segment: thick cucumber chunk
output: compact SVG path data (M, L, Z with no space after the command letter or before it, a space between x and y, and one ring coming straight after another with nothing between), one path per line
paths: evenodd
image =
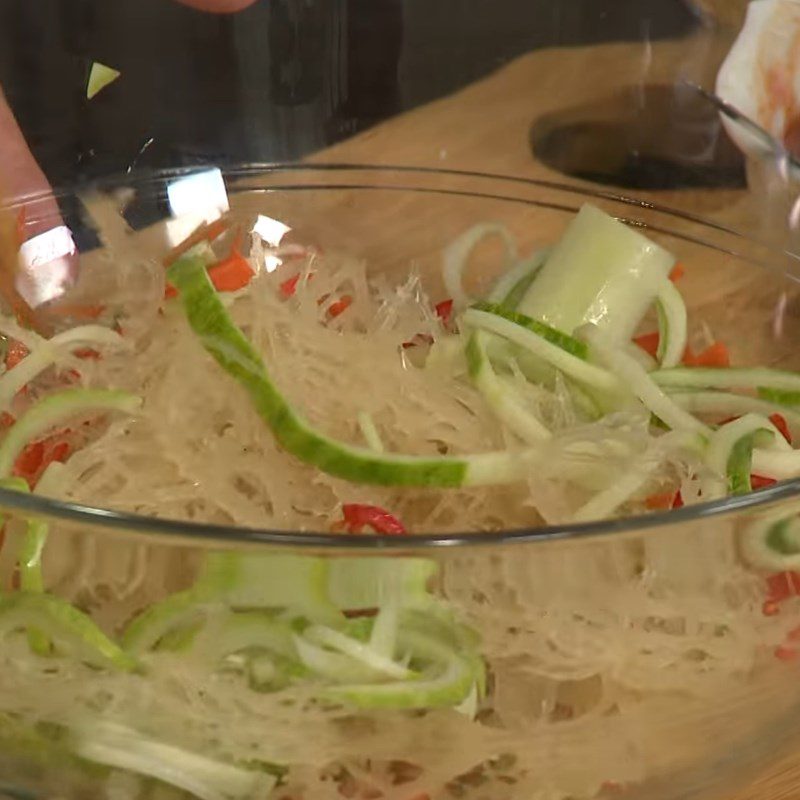
M656 297L661 283L668 275L675 262L671 254L639 233L593 206L585 205L574 219L538 274L518 307L521 313L568 333L587 323L593 323L617 341L628 341Z

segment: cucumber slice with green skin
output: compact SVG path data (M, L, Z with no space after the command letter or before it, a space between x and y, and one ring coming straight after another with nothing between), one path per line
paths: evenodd
M321 694L322 698L336 702L341 702L365 709L424 709L456 706L466 699L472 689L481 679L474 659L463 657L448 647L421 633L401 629L398 635L398 648L412 654L412 662L421 659L433 665L418 679L374 684L370 683L350 684L324 689Z
M401 607L427 608L435 601L427 588L438 569L435 560L411 557L399 557L395 558L381 557L353 558L343 557L328 560L327 590L329 598L336 608L346 611L379 608L396 596Z
M710 467L727 478L729 493L735 496L752 492L751 478L753 449L755 445L761 446L770 444L774 439L776 431L769 421L756 414L748 414L734 421L721 426L712 436L709 442L707 454L707 462Z
M538 453L530 451L515 452L501 451L459 457L435 456L413 456L375 452L367 448L353 446L326 436L309 424L292 408L273 383L261 358L231 319L208 278L204 262L197 258L181 258L168 269L167 278L180 291L180 300L190 326L206 349L223 369L246 389L258 413L270 428L279 444L289 453L329 474L358 483L392 486L427 486L448 487L515 482L527 475Z
M486 347L490 335L483 331L474 331L469 338L465 352L469 374L473 382L497 417L502 422L525 443L532 445L550 438L551 434L545 425L527 408L523 404L514 392L504 385L492 366Z
M284 555L275 553L262 554L222 552L208 555L202 572L195 586L195 591L204 597L213 599L238 609L278 609L316 621L334 625L342 625L345 619L330 599L328 591L328 563L325 559L309 556Z
M90 389L68 389L43 398L25 412L8 431L0 446L0 477L8 477L18 455L29 442L43 435L56 426L78 415L100 412L116 412L128 414L135 414L141 408L141 398L126 392L110 390Z
M800 569L800 518L786 516L786 509L779 512L772 512L755 521L741 537L740 544L742 555L745 561L756 568L781 571L795 571Z
M194 589L174 594L150 606L138 614L128 625L120 638L120 644L125 651L131 654L138 655L157 648L164 639L179 630L196 632L196 626L204 621L209 611L208 603ZM190 646L193 634L185 638L171 639L170 649L181 649Z
M299 635L294 635L294 644L302 664L311 674L329 683L340 684L346 684L356 681L372 684L382 682L386 678L381 672L372 668L348 655L338 652L334 652Z
M463 321L467 326L495 334L517 345L560 371L565 375L586 386L605 392L617 392L620 387L615 377L606 370L575 356L524 326L508 320L503 316L470 308L463 316Z
M665 279L661 281L657 299L657 307L659 326L659 333L658 360L662 368L671 368L680 364L683 358L688 339L687 312L685 304L679 291L670 280Z
M334 630L325 626L312 625L304 631L303 635L306 640L312 643L338 652L349 657L384 678L392 678L398 680L407 680L413 675L412 671L373 649L369 643L364 643L339 631Z
M628 226L590 205L584 205L556 245L519 306L520 312L570 334L586 323L594 324L616 341L629 341L656 297L661 281L667 277L676 259L668 252Z
M21 589L26 592L44 592L44 582L42 570L42 555L48 534L48 525L40 520L29 519L26 524L26 531L19 552L18 563ZM40 494L48 495L57 483L64 468L62 464L55 462L48 466L38 483L36 491ZM28 640L32 651L42 656L51 655L52 645L44 633L31 627L28 631ZM24 479L16 478L0 479L0 487L28 494L30 492L28 484Z
M760 367L751 368L745 367L676 367L669 369L657 370L651 373L653 380L666 390L677 389L758 389L763 398L763 391L793 392L800 391L800 373Z
M0 637L22 630L36 629L42 631L55 646L66 651L90 665L130 672L138 669L138 662L105 635L89 617L64 600L48 594L17 592L0 598Z
M620 386L624 386L641 401L649 411L674 430L682 430L699 433L708 437L711 433L711 429L678 406L652 379L653 373L647 373L636 360L621 349L616 347L598 329L591 329L586 333L593 352L610 370Z
M475 310L495 315L524 328L544 339L551 344L584 361L588 359L588 348L585 343L548 325L540 322L526 315L506 308L501 304L481 301L472 305Z
M766 417L777 412L782 415L793 432L800 436L800 413L789 408L782 407L774 402L756 397L720 391L684 390L670 390L669 397L683 409L693 414L718 415L724 418L751 413L757 413Z
M800 390L782 390L761 386L757 386L757 393L760 398L780 406L790 407L795 407L800 406Z
M65 354L78 347L91 346L95 347L110 346L129 348L129 344L121 335L110 329L99 325L87 325L77 327L56 335L35 348L15 366L0 376L0 409L8 410L16 394L28 383L35 379L40 373L62 360Z

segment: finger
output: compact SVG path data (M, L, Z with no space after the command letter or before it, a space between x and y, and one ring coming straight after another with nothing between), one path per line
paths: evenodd
M176 0L182 4L203 11L215 13L232 13L240 11L253 4L256 0Z

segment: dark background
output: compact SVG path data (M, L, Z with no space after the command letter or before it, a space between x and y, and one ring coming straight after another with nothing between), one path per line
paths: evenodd
M520 54L542 47L671 38L689 33L700 22L685 0L262 0L234 17L203 14L167 0L0 0L0 26L4 41L0 53L0 80L34 153L51 181L57 185L123 170L194 164L293 160L400 112L447 94L489 73ZM89 102L84 94L89 67L94 59L121 70L121 78Z

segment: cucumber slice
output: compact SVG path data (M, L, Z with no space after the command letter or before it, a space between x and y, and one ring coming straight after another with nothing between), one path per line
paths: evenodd
M670 279L663 279L658 290L657 306L659 326L659 333L658 360L662 368L671 368L680 364L683 358L687 343L688 335L686 306L680 293Z
M513 388L506 386L494 370L487 352L488 334L483 331L474 331L469 338L465 352L469 373L475 385L499 420L504 424L525 443L532 445L550 438L551 434L547 428L520 400Z
M338 684L346 684L356 681L372 684L378 683L384 679L384 674L368 666L361 661L339 652L334 652L322 646L312 642L300 635L294 635L294 644L302 664L311 673L327 682ZM326 690L322 689L323 697Z
M298 657L293 641L293 631L286 622L263 612L225 612L217 618L210 620L202 630L194 639L191 646L192 652L215 666L227 656L246 650L263 650L291 661L297 661Z
M372 648L370 644L361 642L354 638L325 626L313 625L304 631L305 639L315 644L338 652L361 664L379 676L403 680L409 679L413 674L410 670Z
M610 369L620 386L624 386L640 400L649 411L673 429L699 433L707 436L711 434L710 428L685 411L670 399L652 379L653 373L647 373L634 358L615 346L598 329L591 329L587 334L593 353Z
M216 599L238 609L276 609L317 621L340 626L345 619L328 597L328 562L318 557L275 554L259 554L222 552L209 555L194 590L203 597Z
M62 360L64 354L75 348L85 346L106 346L129 347L129 343L119 334L105 327L97 325L86 325L77 327L56 335L35 348L15 366L0 376L0 409L8 410L16 394L27 384L36 378L40 373Z
M756 414L748 414L736 420L721 426L710 438L706 460L710 467L720 474L727 477L729 494L736 495L746 494L751 491L752 454L754 445L765 446L773 441L776 431L769 421Z
M517 251L516 242L504 226L494 223L483 223L474 226L466 231L448 245L443 252L443 279L448 296L452 299L457 308L462 308L469 304L470 300L463 287L463 274L468 263L470 253L481 240L489 236L498 236L503 244L507 263L514 263L517 258Z
M268 797L277 782L275 777L267 772L247 769L205 757L178 747L146 737L134 730L109 721L93 721L75 730L74 749L78 755L93 762L151 777L178 788L201 800L249 800Z
M772 512L755 521L742 536L740 542L742 557L755 568L782 571L795 571L800 569L800 520L796 517L787 517L785 509L780 512Z
M96 389L68 389L43 398L27 410L8 431L0 446L0 477L8 476L18 455L29 442L43 435L49 430L75 416L98 412L112 411L129 414L135 414L141 407L141 399L126 392Z
M741 367L676 367L669 369L657 370L650 374L653 380L665 389L714 389L757 388L762 396L764 391L785 393L800 391L800 373L760 367L753 368Z
M124 671L135 671L138 667L138 662L107 637L88 616L60 598L46 594L18 592L0 598L0 637L22 630L34 628L43 632L58 650L64 650L90 665Z
M427 587L438 568L434 560L410 557L377 557L355 558L342 557L328 560L328 595L336 608L347 611L379 608L396 596L401 607L428 608L434 601Z
M546 324L540 322L526 315L507 309L501 304L480 301L471 307L476 310L499 316L530 331L550 343L570 354L584 361L588 359L588 348L585 343Z
M475 329L488 331L510 341L544 361L574 380L585 385L604 392L618 392L619 386L615 378L609 372L574 355L524 326L508 320L503 316L470 308L463 316L464 323Z
M784 417L792 432L800 436L800 415L798 411L782 407L774 402L756 397L720 391L687 390L670 390L669 397L683 409L693 414L717 415L724 418L752 413L762 414L765 418L774 413L779 413Z
M412 663L416 660L426 661L431 665L419 679L376 684L369 683L353 684L331 687L322 691L322 698L336 702L343 702L364 709L422 709L456 706L466 699L473 687L480 679L474 660L463 657L450 648L419 632L401 629L398 635L398 648L412 654Z
M655 300L661 281L667 277L675 262L671 254L628 226L590 205L584 205L553 250L519 306L520 312L570 334L584 324L593 323L616 341L629 341L648 309Z
M121 645L126 652L136 655L158 648L164 641L166 636L171 638L164 649L183 649L191 644L192 635L176 638L176 632L196 632L197 625L204 621L210 609L208 604L202 601L198 593L192 590L174 594L161 601L150 606L138 614L128 625L120 638Z

